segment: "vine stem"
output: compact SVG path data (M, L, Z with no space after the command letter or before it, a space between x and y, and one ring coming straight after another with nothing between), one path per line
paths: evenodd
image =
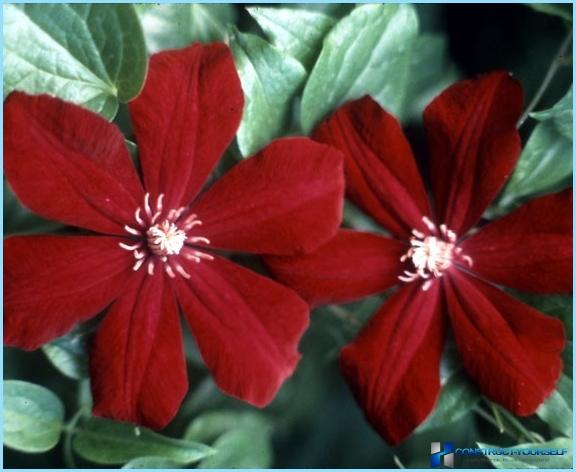
M553 59L543 80L539 88L524 112L519 119L517 123L517 128L520 128L537 105L549 86L557 71L562 64L564 59L563 59L572 41L573 31L571 27L569 31L564 39Z

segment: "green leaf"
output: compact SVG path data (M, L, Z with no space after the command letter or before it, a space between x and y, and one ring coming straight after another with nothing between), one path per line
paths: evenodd
M295 58L307 67L311 66L319 51L323 39L326 34L334 25L335 21L332 17L320 12L289 8L251 7L246 9L269 37L274 45L287 54Z
M140 457L131 460L122 467L124 469L174 469L183 468L184 466L182 463L165 458L159 457Z
M269 437L269 432L260 430L239 429L232 430L222 435L212 446L217 450L216 454L203 460L198 467L204 469L211 468L222 469L226 468L255 469L262 469L271 467L272 455Z
M563 4L543 3L526 3L527 6L539 12L551 15L558 16L566 20L571 23L572 21L572 4L570 3Z
M418 432L420 432L445 426L459 420L472 410L480 399L480 395L463 371L459 370L450 376L443 386L434 410L430 417L419 427Z
M410 69L407 84L406 97L402 112L397 115L403 121L420 121L425 107L442 91L457 80L459 75L456 68L448 59L446 39L442 35L432 34L421 34L416 39L411 56Z
M268 424L259 413L231 410L218 410L204 413L193 420L188 427L184 435L185 439L198 442L209 443L213 441L219 436L231 429L248 429Z
M128 101L140 92L145 78L147 60L142 30L133 5L124 4L113 5L93 4L5 4L4 9L4 97L13 90L20 90L32 94L48 93L95 111L110 119L117 113L118 101Z
M236 22L236 10L234 5L226 4L161 4L139 11L146 37L147 48L151 52L156 52L163 49L180 48L195 42L207 43L224 40L227 35L227 25Z
M572 437L572 418L573 414L572 407L572 395L573 385L571 379L563 375L558 383L557 388L547 400L537 410L536 414L553 429L569 437Z
M561 190L569 186L571 182L572 168L572 89L566 96L551 109L533 114L540 122L533 131L524 148L514 171L504 191L496 205L496 209L504 212L517 204L517 202L530 196Z
M203 414L192 422L185 433L185 438L197 441L210 442L217 438L212 447L217 451L214 455L205 459L199 464L199 468L269 468L272 461L272 454L270 442L271 425L260 413L229 410L221 410Z
M161 457L184 464L196 462L214 453L213 449L203 444L185 440L175 439L163 436L144 428L137 428L133 425L96 418L92 418L81 425L80 429L73 441L74 450L82 457L95 463L108 465L125 463L133 459L144 457Z
M512 446L516 448L566 449L567 454L561 455L512 455L508 456L500 455L486 455L485 457L492 463L494 467L501 469L522 469L526 468L533 469L551 469L572 468L572 440L567 438L557 438L550 441L542 443L526 443ZM498 448L502 447L478 442L479 448Z
M3 437L4 445L17 450L30 453L38 453L50 450L58 443L63 428L64 408L59 398L49 390L41 386L22 381L8 380L3 383L4 398Z
M97 320L94 319L76 327L69 333L46 344L42 348L45 354L52 364L64 375L73 379L79 379L88 377L88 343L97 325Z
M573 109L572 105L573 101L573 89L571 87L564 97L550 109L538 112L534 112L530 114L531 117L539 121L547 121L551 120L554 124L559 132L567 139L572 141L573 131Z
M5 235L20 234L32 234L52 232L63 227L60 223L46 220L24 208L20 203L10 188L5 178L3 184L3 201L4 223L4 231Z
M292 101L306 74L305 70L299 62L271 45L259 37L251 34L243 34L234 30L231 39L231 47L244 91L245 99L243 115L240 127L237 134L238 145L242 155L246 157L252 155L281 134L290 115Z
M395 114L401 112L406 93L411 58L412 46L418 30L418 23L414 8L410 5L387 4L385 5L364 5L357 8L339 22L326 36L323 47L303 92L301 108L301 119L302 127L306 133L310 132L315 124L345 102L369 94L391 113Z

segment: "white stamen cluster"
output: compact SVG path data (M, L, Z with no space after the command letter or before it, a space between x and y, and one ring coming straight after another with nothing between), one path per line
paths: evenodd
M427 281L421 286L424 291L429 289L434 279L442 277L445 271L451 267L456 257L458 257L465 261L469 266L472 266L472 259L468 256L461 254L461 249L456 246L457 237L455 233L449 229L443 224L439 226L439 230L433 222L427 217L423 217L422 221L429 230L431 234L427 235L420 231L413 229L410 241L411 247L401 258L402 263L410 259L414 267L414 271L405 270L403 274L398 277L402 282L411 282L421 278Z
M188 208L184 207L169 210L164 217L163 204L164 194L160 194L153 209L150 203L150 194L146 193L144 197L144 204L136 209L134 217L136 222L134 227L126 225L125 229L131 236L139 238L133 244L119 243L120 248L133 252L135 260L133 270L136 271L146 265L148 275L153 275L157 262L161 264L169 277L174 278L178 274L186 278L191 278L178 260L178 255L197 263L203 260L211 260L215 258L209 254L188 245L201 243L209 246L210 242L206 237L196 236L188 236L188 232L197 226L203 225L195 213L182 218Z

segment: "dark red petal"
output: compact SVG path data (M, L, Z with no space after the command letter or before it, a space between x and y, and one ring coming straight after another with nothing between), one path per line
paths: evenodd
M68 332L75 324L96 315L108 305L119 295L128 279L132 276L133 255L117 246L121 238L98 236L18 236L4 239L4 344L29 350L36 349L45 343Z
M176 279L177 295L205 362L213 374L217 385L226 393L256 406L263 407L271 401L286 378L292 374L300 357L297 347L301 337L308 324L308 307L294 292L266 278L219 257L212 261L187 264L187 270L191 275L189 281L181 277Z
M175 415L188 387L181 328L175 298L163 272L158 270L152 277L141 270L121 298L114 303L98 330L91 351L90 366L95 415L130 422L161 430Z
M437 221L444 223L457 234L462 235L477 222L488 205L498 193L513 169L521 149L521 145L516 123L521 113L523 101L521 88L518 82L505 72L494 72L472 80L461 81L447 89L426 108L424 115L430 150L430 166Z
M507 295L499 289L459 271L452 271L445 284L447 301L457 344L466 369L486 396L516 414L522 416L532 414L545 399L551 394L562 371L562 361L560 355L564 347L564 330L561 322L534 309Z
M428 291L423 291L419 283L412 283L403 287L387 302L364 328L356 339L343 350L340 358L342 370L368 421L389 444L394 445L406 438L432 411L440 390L439 367L444 335L444 321L441 315L439 284L433 284Z
M365 97L340 107L329 119L319 125L313 135L315 139L334 146L342 151L345 156L346 191L349 198L396 236L405 236L410 234L412 228L422 228L422 216L430 216L427 196L409 145L397 120L385 111L370 97Z
M470 256L473 261L472 271L491 281L521 290L541 293L572 292L572 188L563 192L535 199L508 215L489 224L461 244L464 253Z
M184 49L162 52L151 56L147 79L142 93L128 105L136 135L146 187L155 199L160 193L166 193L165 206L172 208L188 204L204 183L217 161L234 137L242 115L243 95L240 83L229 48L225 45L216 43L209 45L195 44Z
M142 199L143 191L120 132L117 128L96 114L80 107L48 96L31 96L17 92L9 96L4 105L4 168L7 179L16 194L23 204L43 217L104 233L126 234L123 225L132 221L134 211Z
M213 185L193 208L194 212L203 223L198 233L210 239L212 247L248 252L284 255L310 251L324 243L336 233L342 217L343 193L342 157L340 153L331 147L316 143L306 138L286 138L275 141L255 156L240 163Z
M374 234L349 230L340 230L334 238L311 254L296 256L269 256L265 258L265 263L278 280L295 290L312 305L319 305L325 303L340 303L350 301L381 292L398 283L398 277L402 272L401 256L407 251L408 247L399 241Z

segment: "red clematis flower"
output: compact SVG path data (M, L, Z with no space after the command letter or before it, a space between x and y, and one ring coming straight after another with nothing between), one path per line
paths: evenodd
M345 153L345 173L348 197L384 227L393 237L342 229L336 237L311 255L267 258L268 265L280 280L295 288L312 304L348 301L383 291L401 281L401 286L341 354L341 367L370 424L391 444L398 444L418 426L432 410L440 390L439 367L445 332L445 318L449 318L464 366L485 395L518 415L530 415L553 390L562 370L563 326L559 320L548 317L504 293L496 285L540 293L572 291L572 231L571 218L572 190L537 198L507 216L471 231L512 171L520 151L520 140L515 126L523 105L520 85L507 74L498 72L450 86L425 109L424 117L430 144L430 170L435 213L432 209L409 146L397 121L369 97L346 104L319 126L314 135L317 140L334 145Z
M302 137L276 141L254 157L239 164L204 192L199 192L218 159L234 137L243 107L242 91L229 49L222 43L154 54L143 93L128 105L139 148L142 182L135 170L118 129L95 114L54 98L13 93L5 103L5 173L17 196L29 208L42 216L93 231L89 235L11 237L5 240L5 344L33 350L111 305L93 340L90 366L95 414L161 429L175 414L188 388L178 308L182 309L206 363L222 391L259 407L269 403L300 357L296 347L308 323L308 306L295 292L218 255L213 249L286 255L314 249L335 235L340 221L343 191L342 156L337 150Z

